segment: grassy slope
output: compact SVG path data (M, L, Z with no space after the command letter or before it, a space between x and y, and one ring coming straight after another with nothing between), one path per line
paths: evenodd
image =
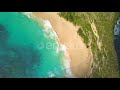
M118 19L119 15L119 13L115 12L62 12L58 14L67 20L71 22L75 25L81 26L80 27L79 31L78 29L78 33L83 39L85 44L89 46L89 48L91 48L93 55L93 64L92 69L93 67L92 74L91 73L90 77L100 77L102 78L107 77L105 78L114 77L118 77L117 60L116 52L115 52L114 48L113 39L114 41L113 32L114 34L113 29L117 19Z

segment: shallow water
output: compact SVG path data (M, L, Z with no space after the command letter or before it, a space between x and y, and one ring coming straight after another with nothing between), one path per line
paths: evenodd
M64 77L65 73L63 61L64 57L63 53L60 49L58 42L55 37L49 26L45 26L43 22L41 21L39 21L39 22L32 18L30 18L26 15L22 13L12 12L0 12L0 77L9 77L22 78L41 77L45 78L50 77Z

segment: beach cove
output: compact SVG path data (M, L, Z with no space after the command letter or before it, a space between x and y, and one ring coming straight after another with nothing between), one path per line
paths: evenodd
M58 12L33 12L34 15L38 18L45 20L49 20L53 28L53 29L56 33L59 39L60 43L66 46L66 49L69 57L70 63L70 68L72 72L75 77L81 77L86 75L89 74L91 68L92 60L91 61L92 57L91 52L89 50L83 42L81 37L77 34L77 31L79 27L77 26L75 26L71 23L67 21L58 15Z
M75 26L58 15L58 12L26 12L22 13L18 12L1 12L0 15L0 78L4 77L7 78L49 78L47 77L63 78L67 77L68 78L84 77L88 75L91 71L92 57L92 55L90 51L83 42L82 38L77 34L77 30L80 28L77 26Z

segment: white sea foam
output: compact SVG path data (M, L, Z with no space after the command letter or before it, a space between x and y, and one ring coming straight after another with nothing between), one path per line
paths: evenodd
M49 32L50 34L51 36L50 37L55 39L59 46L58 47L56 50L56 54L57 53L61 51L63 52L65 56L64 57L63 64L64 62L65 69L65 73L66 71L65 77L71 78L70 77L74 78L75 77L72 73L70 67L70 61L71 61L69 57L69 55L67 51L67 49L65 45L61 44L60 43L59 39L56 33L53 29L51 24L50 24L49 20L45 20L43 21L46 32ZM50 32L51 32L52 33L50 33ZM52 75L53 75L53 74L52 73Z
M59 41L58 37L56 33L53 29L51 24L50 24L49 20L44 20L43 22L45 30L44 31L46 32L45 35L47 37L55 40L57 46L56 51L56 53L59 53Z
M64 57L64 64L66 73L65 77L71 78L75 78L75 77L71 71L70 67L70 63L71 61L69 57L69 54L68 54L66 46L62 44L60 44L61 48L61 49L63 52L65 56Z
M33 14L31 13L33 12L23 12L24 15L28 16L28 18L31 18Z
M48 72L49 77L51 78L55 77L54 73L50 72Z
M56 53L58 53L62 51L64 54L64 58L63 62L65 67L65 73L66 71L65 76L65 77L70 78L75 78L75 77L72 73L70 67L70 61L71 61L69 57L69 55L67 51L67 49L65 45L61 44L60 43L59 39L56 33L53 29L51 23L50 24L49 20L41 20L43 23L45 29L43 30L47 33L46 34L45 33L46 37L53 39L55 39L58 46L56 49ZM24 12L22 13L26 15L30 18L32 18L32 17L36 18L32 13L33 12ZM48 72L49 76L50 77L54 77L55 76L54 73L50 72ZM37 19L35 20L39 21Z
M49 20L43 20L44 27L47 34L48 33L49 34L49 38L55 39L58 40L57 34L56 33L53 29L51 24L50 24Z

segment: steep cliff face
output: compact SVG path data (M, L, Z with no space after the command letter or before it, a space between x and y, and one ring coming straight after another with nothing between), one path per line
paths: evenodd
M116 12L60 12L62 13L58 14L67 20L80 27L78 31L77 31L78 33L82 38L87 47L92 51L93 56L93 60L91 68L91 73L89 77L103 77L101 78L108 77L106 78L113 77L118 77L118 66L116 53L114 47L114 27L117 20L120 14Z

